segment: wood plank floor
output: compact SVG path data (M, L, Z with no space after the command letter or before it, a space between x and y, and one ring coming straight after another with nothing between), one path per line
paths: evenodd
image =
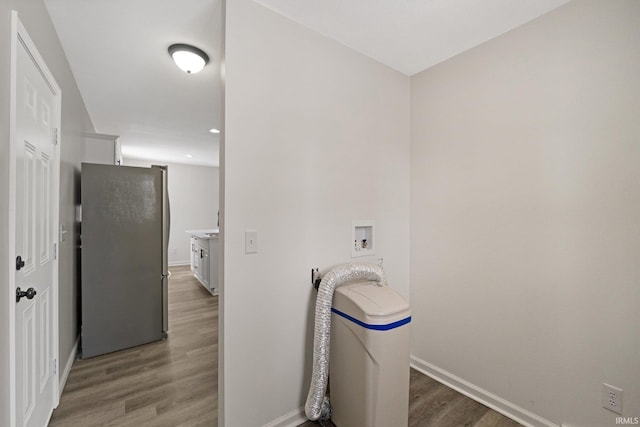
M410 381L409 414L409 427L516 427L520 424L461 394L411 368ZM331 421L316 422L308 421L297 427L336 427Z
M75 360L59 406L54 412L50 427L132 426L174 427L181 426L217 426L218 297L213 297L196 281L187 267L173 268L169 286L169 336L166 340L85 360ZM409 427L515 427L519 424L412 369L410 381ZM321 426L336 427L329 421L322 423L308 421L299 427Z
M166 340L85 360L75 360L59 406L54 412L50 426L88 427L93 426L217 426L218 328L218 297L210 294L193 277L188 267L173 267L169 285L169 336Z

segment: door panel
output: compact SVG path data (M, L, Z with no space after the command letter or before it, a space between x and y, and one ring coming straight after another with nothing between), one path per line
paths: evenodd
M40 308L38 328L39 327L38 335L40 340L38 350L39 371L40 375L39 381L40 385L40 392L43 392L44 389L50 376L50 369L51 364L49 359L51 355L50 344L51 337L49 325L47 324L46 319L50 319L50 289L46 289L39 297L39 304Z
M23 258L25 262L24 275L27 275L35 270L35 247L34 243L35 237L35 211L34 207L35 201L35 174L36 168L35 159L37 148L27 141L24 141L24 166L23 185L21 189L18 183L18 190L24 195L24 219L23 228L24 232L23 243Z
M40 229L38 234L39 236L39 244L40 264L43 265L49 262L49 258L51 245L51 221L52 223L50 201L51 193L50 189L52 184L50 179L51 173L49 165L49 157L45 154L41 152L40 165L40 170L39 191L36 192L40 194L38 201L40 203L39 212L41 212L39 224Z
M35 381L36 372L35 359L35 303L30 302L22 313L22 323L21 334L23 338L23 349L25 365L23 371L23 380L24 386L22 395L23 399L22 404L22 414L25 420L29 420L35 407L36 392Z

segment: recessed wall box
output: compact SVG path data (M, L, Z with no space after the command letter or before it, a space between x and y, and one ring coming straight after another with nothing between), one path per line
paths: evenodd
M375 254L375 220L354 220L352 223L352 237L351 241L352 247L352 257L357 257L373 255Z

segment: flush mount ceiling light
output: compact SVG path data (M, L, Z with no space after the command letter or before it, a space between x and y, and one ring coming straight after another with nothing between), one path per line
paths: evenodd
M203 69L206 64L208 63L209 59L208 55L202 50L190 45L184 44L174 44L169 46L168 50L173 60L179 68L189 74L196 73Z
M221 132L219 130L215 128L211 128L209 131L214 134L217 134Z

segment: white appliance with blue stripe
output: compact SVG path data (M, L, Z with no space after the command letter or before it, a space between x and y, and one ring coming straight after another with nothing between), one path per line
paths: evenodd
M335 290L332 307L329 382L332 411L332 420L337 427L406 427L408 423L408 411L410 364L410 330L411 312L408 303L389 286L381 286L376 282L356 282L338 286Z

